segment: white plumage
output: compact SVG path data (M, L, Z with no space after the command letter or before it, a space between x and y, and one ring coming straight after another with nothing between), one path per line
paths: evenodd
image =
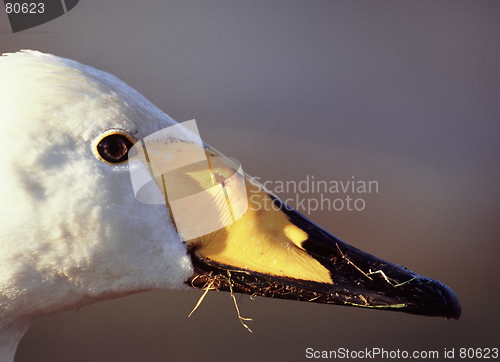
M25 51L0 57L0 133L3 137L3 146L0 155L0 346L0 361L10 361L19 339L31 323L41 315L79 307L97 301L144 290L161 288L187 289L185 282L193 271L186 249L170 221L167 208L161 205L145 205L136 200L132 191L129 173L125 165L114 166L102 162L93 155L91 145L102 133L114 128L125 130L140 138L175 123L172 119L123 82L111 75L72 61L34 51Z

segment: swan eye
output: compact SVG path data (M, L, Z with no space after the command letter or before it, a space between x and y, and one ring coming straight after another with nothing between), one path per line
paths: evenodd
M124 162L128 160L128 154L130 150L134 143L129 136L122 133L112 133L105 136L98 142L96 148L99 155L103 160L109 163L116 164Z

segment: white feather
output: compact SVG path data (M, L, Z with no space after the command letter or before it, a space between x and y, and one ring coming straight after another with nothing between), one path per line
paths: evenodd
M169 210L163 205L148 205L138 202L134 197L127 165L112 166L96 159L91 146L102 133L113 128L125 130L140 139L175 122L136 91L112 75L73 61L34 51L24 51L0 57L0 133L2 140L0 155L0 291L0 361L11 361L19 340L34 319L46 314L78 307L97 301L155 288L183 289L188 288L183 282L194 273L186 249L170 221Z

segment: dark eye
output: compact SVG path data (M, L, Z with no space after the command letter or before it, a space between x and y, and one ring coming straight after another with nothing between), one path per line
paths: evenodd
M133 145L133 143L130 138L120 133L113 133L115 134L110 134L101 139L97 145L97 151L100 157L107 162L117 164L128 160L128 153Z

